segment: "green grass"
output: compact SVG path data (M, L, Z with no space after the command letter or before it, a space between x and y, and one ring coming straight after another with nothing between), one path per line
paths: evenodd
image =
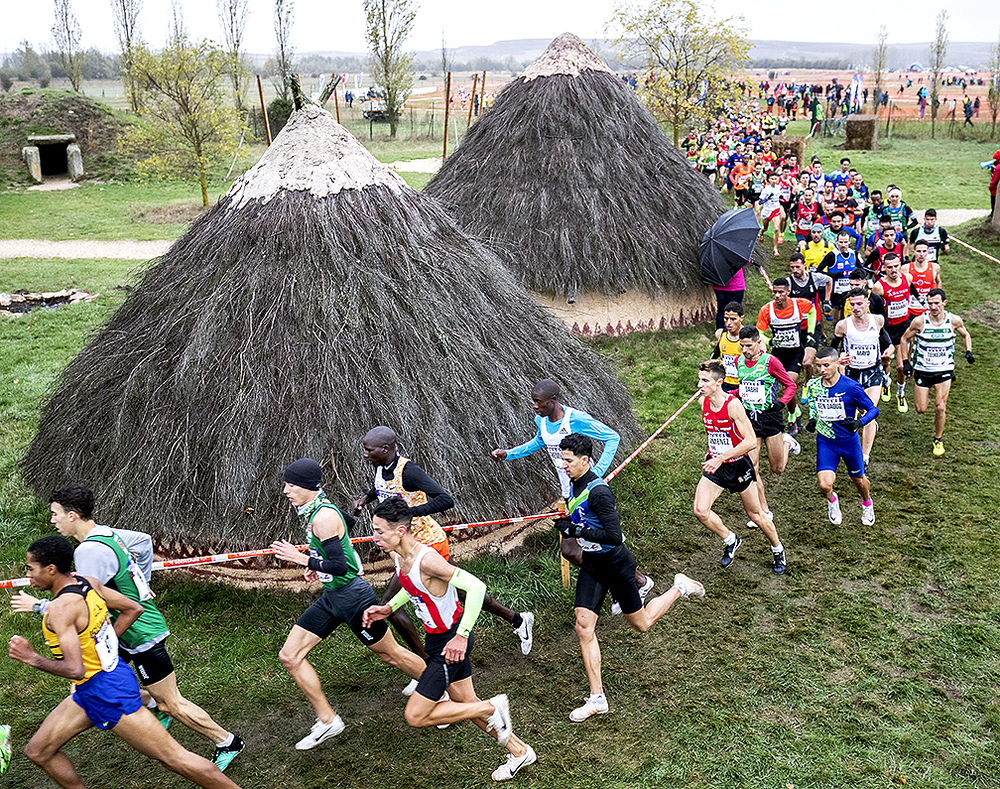
M961 368L951 396L944 459L930 454L931 416L885 412L871 466L877 525L862 530L856 493L843 475L839 480L845 524L831 528L815 482L812 438L779 481L764 472L791 567L787 577L773 577L762 535L751 533L732 568L718 569L721 546L690 514L705 435L693 407L613 482L631 549L663 592L675 572L684 571L707 584L706 600L680 604L645 637L604 616L598 626L612 713L576 726L565 716L587 690L572 622L572 591L560 589L553 534L537 534L509 556L484 555L466 564L502 601L537 612L535 650L524 659L507 627L482 617L473 658L480 695L509 692L517 732L537 749L540 761L517 780L535 787L796 787L800 789L906 785L943 789L997 786L1000 721L1000 610L995 569L1000 493L993 393L1000 383L1000 339L989 301L1000 287L1000 268L961 249L943 261L949 306L967 317L978 362ZM334 635L311 656L328 692L349 724L343 735L310 753L298 754L291 747L313 721L308 705L275 658L284 636L311 596L233 589L162 572L153 581L174 634L170 646L183 690L249 744L227 773L243 786L321 787L377 774L384 785L486 787L501 752L467 723L444 731L407 729L402 717L401 675L374 661L347 632ZM110 288L130 267L96 261L15 261L3 280L56 288L72 277L107 294L96 302L0 321L0 533L0 575L19 575L25 545L46 530L44 509L20 485L13 466L36 424L38 402L69 358L123 297ZM594 345L620 367L646 430L657 427L694 390L693 364L708 353L710 328L597 341ZM65 748L91 786L187 786L110 738L89 731ZM15 753L65 693L65 682L8 661L0 683L0 711L13 728ZM41 648L37 619L0 608L0 641L20 632ZM50 781L18 755L0 787L49 787ZM958 229L959 236L997 256L1000 244L970 225ZM745 520L734 497L723 497L717 510L738 531ZM205 740L175 724L171 731L186 747L209 754ZM763 301L761 282L753 278L747 307L753 309Z

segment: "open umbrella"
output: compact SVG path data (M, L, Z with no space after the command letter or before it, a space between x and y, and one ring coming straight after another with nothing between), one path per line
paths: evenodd
M702 281L708 284L723 286L744 266L749 262L760 230L754 211L745 209L734 209L723 214L705 234L699 247L700 273Z

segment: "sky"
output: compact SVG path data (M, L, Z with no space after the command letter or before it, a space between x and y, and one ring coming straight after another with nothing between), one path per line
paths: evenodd
M507 39L552 38L568 30L586 41L602 36L605 23L615 7L615 0L508 0L496 4L476 0L422 0L409 46L414 50L439 50L443 33L449 48L468 45L484 45ZM848 7L821 1L794 5L794 15L775 16L773 4L732 0L715 0L715 14L720 17L743 13L747 20L751 38L797 41L827 41L873 44L879 25L886 24L890 44L930 41L937 11L950 5L943 0L912 0L866 4L861 11L854 7L843 15L855 25L838 25L831 9ZM292 42L297 52L334 51L361 53L365 51L362 0L294 0ZM51 40L52 0L4 0L4 24L0 25L0 52L11 52L26 38L37 50L46 48ZM996 41L1000 31L1000 3L995 0L964 0L960 10L949 9L950 41ZM109 53L117 49L109 0L70 0L82 27L84 48L92 46ZM273 0L250 0L246 51L257 54L273 52ZM190 36L222 40L215 0L179 0ZM170 21L170 0L145 0L139 21L142 38L156 48L165 41ZM776 23L780 19L795 19L795 26Z

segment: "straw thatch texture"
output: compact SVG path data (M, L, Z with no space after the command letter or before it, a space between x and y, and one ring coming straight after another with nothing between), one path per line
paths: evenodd
M496 465L487 456L492 447L519 444L535 430L528 392L536 380L549 375L565 385L565 401L589 410L631 439L637 432L629 396L603 360L568 335L563 327L527 298L495 257L463 234L432 198L414 191L369 155L328 113L311 106L297 112L264 157L147 272L115 315L65 370L21 466L28 483L42 496L69 477L94 485L103 520L195 546L231 549L266 546L272 538L300 534L293 511L281 494L281 471L292 459L310 455L326 467L325 487L333 499L344 503L370 487L373 471L361 456L360 439L374 424L390 425L402 436L402 449L456 495L458 516L472 518L532 512L551 500L557 485L547 459Z
M565 33L519 78L504 88L493 105L474 125L425 190L440 200L462 227L495 250L527 289L567 300L591 290L610 298L631 290L653 297L665 292L705 292L699 280L697 250L703 234L724 210L719 196L671 144L632 90L576 37Z

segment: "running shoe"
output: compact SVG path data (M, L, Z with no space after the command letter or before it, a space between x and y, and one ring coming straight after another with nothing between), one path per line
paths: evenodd
M941 456L945 454L945 448L943 443L943 439L939 439L935 438L933 441L933 454L936 456Z
M776 574L783 574L786 570L786 559L784 550L777 552L772 551L773 559L773 572Z
M652 590L654 585L654 581L651 576L646 575L646 582L638 589L641 600L644 604L647 597Z
M233 742L227 746L216 746L215 752L212 761L223 773L232 761L245 747L245 743L238 736L234 736Z
M789 445L789 451L791 455L799 455L801 451L801 445L793 436L790 432L782 433L782 440Z
M439 703L451 700L447 690L442 697L438 700L438 704ZM441 724L437 724L436 727L437 729L442 730L449 728L451 724L449 723L445 723Z
M721 567L726 568L732 563L736 552L742 544L742 540L737 536L732 544L725 544L722 557L720 563Z
M522 622L520 626L514 629L515 633L521 641L521 650L523 655L529 655L533 644L533 626L535 618L533 614L529 612L520 612Z
M870 526L875 523L875 513L873 503L866 505L862 504L862 513L861 520L863 525Z
M9 767L12 756L12 748L10 736L10 725L0 725L0 774L5 773Z
M759 528L757 524L753 520L748 520L747 525L747 529L754 529ZM767 511L769 512L764 513L767 519L773 522L774 516L772 511Z
M494 712L488 717L488 730L494 731L497 737L498 743L502 746L506 746L509 741L512 734L512 723L510 715L508 698L504 693L493 697L489 701L494 707Z
M153 707L151 711L165 730L168 729L173 719L171 716L161 710L157 707Z
M689 597L705 597L705 590L704 585L682 573L679 573L674 576L673 583L673 587L677 588L680 592L682 599L689 599Z
M906 400L905 395L897 395L897 408L900 413L904 413L908 412L908 405Z
M329 723L325 723L318 719L313 725L309 734L295 745L296 750L310 750L326 740L343 732L345 725L343 721L339 715L335 715L334 719Z
M583 705L573 710L569 716L570 720L574 722L582 722L595 715L608 713L609 706L605 697L601 696L599 700L595 700L593 696L588 696L584 701Z
M835 525L840 525L842 522L842 514L839 502L839 497L833 502L828 501L828 516L831 523Z
M889 402L891 398L890 388L888 384L884 384L881 390L880 397L883 402Z
M518 771L522 768L535 763L537 759L536 753L530 746L526 746L526 753L520 757L516 757L512 754L508 754L506 762L493 771L492 776L493 780L498 781L505 781L514 778Z
M406 687L401 691L404 696L408 697L413 695L417 688L418 680L412 678Z

